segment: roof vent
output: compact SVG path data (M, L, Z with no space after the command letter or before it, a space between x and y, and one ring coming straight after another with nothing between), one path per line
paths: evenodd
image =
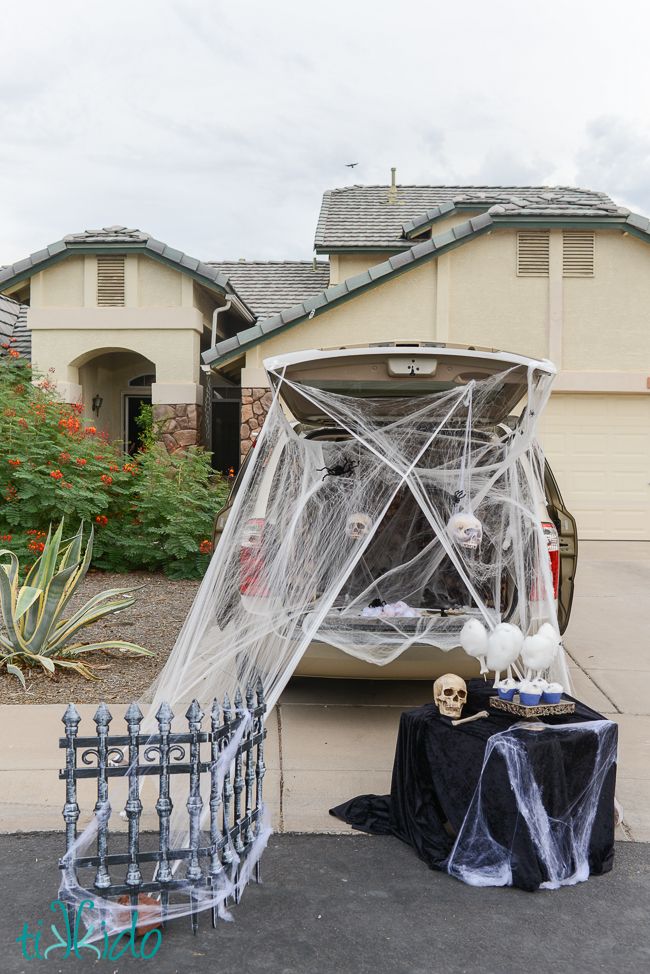
M396 167L391 167L391 185L389 189L388 196L388 202L392 204L397 203L397 189L396 174L397 172Z
M125 259L123 255L97 255L97 306L125 306Z
M563 277L594 277L595 238L595 232L571 231L564 231L563 236Z
M517 276L530 277L549 277L549 231L522 231L517 234Z

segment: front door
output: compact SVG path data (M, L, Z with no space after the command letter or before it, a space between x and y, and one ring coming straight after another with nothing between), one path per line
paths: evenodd
M125 449L131 455L138 451L141 445L141 434L136 422L143 405L150 405L152 401L151 395L135 394L127 394L125 397Z
M239 400L228 400L221 399L213 401L212 412L212 467L227 475L236 474L239 469L241 445L241 405Z

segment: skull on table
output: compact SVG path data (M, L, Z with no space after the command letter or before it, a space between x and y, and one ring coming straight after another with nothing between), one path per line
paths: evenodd
M455 674L445 674L437 679L433 685L434 701L442 715L458 719L461 715L462 709L467 699L467 689L465 681Z
M447 532L451 539L463 547L470 549L474 549L478 548L482 540L482 524L472 513L456 513L450 517L447 526Z

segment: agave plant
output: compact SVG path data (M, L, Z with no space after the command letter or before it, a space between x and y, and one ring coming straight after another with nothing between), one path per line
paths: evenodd
M114 588L95 595L81 608L65 617L65 609L87 573L92 557L93 529L83 550L83 523L72 540L62 541L63 520L55 532L49 531L41 554L26 575L24 583L20 585L20 567L17 555L8 549L0 550L0 607L2 619L0 630L0 667L18 678L25 688L24 667L40 666L50 676L56 667L72 669L90 679L98 679L91 666L79 656L93 651L110 649L125 653L152 656L152 652L133 643L112 639L100 642L85 643L77 641L79 631L103 617L134 605L133 588Z

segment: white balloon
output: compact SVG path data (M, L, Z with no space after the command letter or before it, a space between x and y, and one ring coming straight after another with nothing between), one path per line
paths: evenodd
M467 654L475 658L485 656L488 646L488 635L484 626L476 619L471 619L466 622L461 631L459 637L461 646Z
M546 622L540 628L537 634L540 635L559 646L561 638L558 632L550 623Z
M507 623L499 623L488 637L487 663L489 669L499 672L506 669L513 664L519 655L523 642L523 635L517 627Z
M550 666L557 652L558 647L556 643L552 642L543 635L538 634L528 637L524 640L521 655L526 668L538 671L545 669Z

